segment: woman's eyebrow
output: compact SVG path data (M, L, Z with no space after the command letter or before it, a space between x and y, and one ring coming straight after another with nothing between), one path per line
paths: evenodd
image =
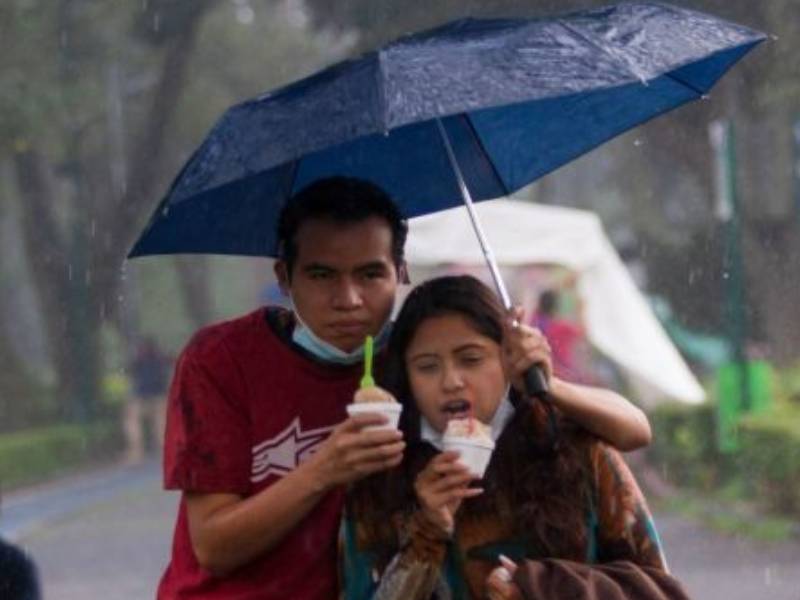
M457 347L453 351L457 353L462 352L468 350L480 350L482 351L486 349L485 345L478 343L474 342L470 342Z
M422 359L438 359L439 355L434 352L420 352L416 354L409 355L408 360L409 362L413 362Z

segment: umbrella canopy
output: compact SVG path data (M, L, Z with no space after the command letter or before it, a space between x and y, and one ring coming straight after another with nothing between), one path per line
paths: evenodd
M648 405L667 398L693 404L703 401L704 391L661 326L605 234L599 218L592 212L568 208L538 205L520 201L497 200L477 205L476 209L487 235L492 239L495 257L500 266L522 266L534 264L550 264L564 266L576 272L578 291L584 303L583 318L587 337L594 346L619 366L628 379L639 390L637 397ZM410 266L483 265L483 256L473 239L467 213L459 208L411 220L406 254Z
M463 194L444 142L448 138L470 194L476 201L505 196L629 128L703 95L738 60L765 37L761 33L693 11L654 3L631 3L544 19L461 20L424 33L405 37L375 52L336 65L275 92L242 103L226 112L182 170L130 254L207 253L274 256L276 221L283 204L295 192L312 181L330 175L349 175L371 180L392 194L408 218L460 205Z

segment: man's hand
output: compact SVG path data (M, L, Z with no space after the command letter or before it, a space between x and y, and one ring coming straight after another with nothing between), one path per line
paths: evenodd
M490 600L523 600L521 591L512 579L517 567L514 562L502 555L500 557L501 565L492 571L486 581L486 597Z
M315 479L325 490L356 481L373 473L397 466L402 460L405 443L399 430L365 430L367 426L386 424L386 418L378 414L361 414L349 418L337 426L328 438L307 462L315 474Z
M507 375L511 380L515 388L522 392L525 391L523 376L531 366L536 365L543 369L546 380L550 386L553 371L550 345L545 336L540 330L523 324L524 315L521 308L517 307L510 311L505 323L503 344Z
M420 505L429 520L449 534L453 531L455 514L463 499L476 496L484 491L480 488L469 488L469 484L474 478L465 465L458 461L459 453L451 451L441 453L434 457L418 475L415 482L415 492Z

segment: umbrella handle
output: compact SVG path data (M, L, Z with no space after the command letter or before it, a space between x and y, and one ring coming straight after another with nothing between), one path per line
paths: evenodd
M541 367L537 365L532 365L523 375L525 390L528 397L534 397L540 399L546 399L549 389L544 373Z

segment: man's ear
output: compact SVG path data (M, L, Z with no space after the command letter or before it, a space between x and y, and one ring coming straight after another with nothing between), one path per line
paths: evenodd
M397 273L398 271L398 281L402 284L411 284L407 263L403 261L398 268Z
M288 266L285 261L279 259L274 264L273 270L280 288L284 294L288 295L290 288L290 280L288 270Z

